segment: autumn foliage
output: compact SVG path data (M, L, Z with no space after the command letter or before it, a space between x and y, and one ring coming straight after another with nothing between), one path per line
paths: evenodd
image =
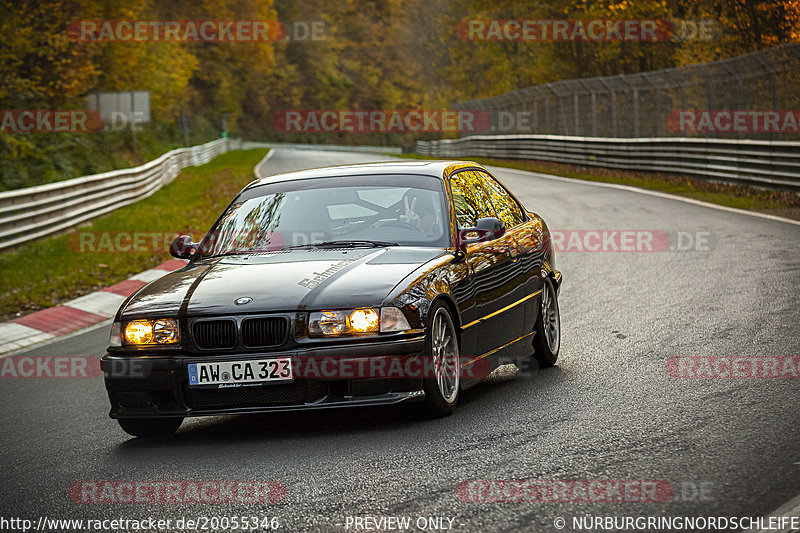
M90 91L149 90L153 120L142 140L144 153L185 142L175 122L183 113L192 129L191 143L219 136L223 116L234 134L250 138L308 142L370 143L397 144L411 140L413 133L336 132L279 132L273 126L274 114L287 110L399 110L446 109L454 103L562 79L632 73L720 59L793 41L800 37L800 0L620 0L616 1L558 0L536 3L523 0L205 0L186 2L175 0L41 0L34 2L0 0L2 39L0 43L0 109L83 109ZM711 40L665 40L657 42L484 40L476 43L459 36L459 25L470 19L660 20L714 20L719 30ZM23 186L126 164L129 150L127 137L96 134L66 137L0 133L0 188ZM77 21L85 20L141 21L206 20L282 21L290 29L291 22L316 23L323 29L320 39L279 39L255 42L141 41L87 41L73 38Z

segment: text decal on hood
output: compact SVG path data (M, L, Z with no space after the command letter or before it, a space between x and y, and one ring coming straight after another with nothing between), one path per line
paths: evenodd
M340 270L344 268L354 261L349 259L347 260L342 260L332 265L327 269L321 272L312 272L315 276L312 278L305 278L298 283L298 285L311 289L315 288L315 287Z

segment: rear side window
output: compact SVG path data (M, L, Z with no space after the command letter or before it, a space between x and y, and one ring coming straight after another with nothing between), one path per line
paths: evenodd
M520 207L517 203L504 187L495 179L491 176L483 172L477 172L481 177L490 197L498 217L506 228L512 228L520 224L524 221L524 216Z
M475 171L464 171L450 177L450 183L456 219L461 228L476 227L478 219L496 216L489 194L481 184L481 179Z

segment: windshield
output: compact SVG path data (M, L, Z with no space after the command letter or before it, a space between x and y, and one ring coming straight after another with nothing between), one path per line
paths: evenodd
M372 246L386 245L449 246L448 218L441 180L432 177L399 175L395 176L317 178L256 186L240 194L226 210L201 243L200 256L243 254L315 245L334 246L341 244Z

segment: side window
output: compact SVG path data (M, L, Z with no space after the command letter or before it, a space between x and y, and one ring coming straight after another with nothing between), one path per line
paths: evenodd
M464 228L476 226L478 218L495 217L495 212L487 192L481 184L481 180L475 172L468 171L458 173L450 178L450 183L456 219L460 227Z
M504 187L491 176L482 172L478 172L482 179L484 184L490 195L492 203L497 213L497 217L501 220L506 228L512 228L520 224L524 221L524 217L521 208Z

